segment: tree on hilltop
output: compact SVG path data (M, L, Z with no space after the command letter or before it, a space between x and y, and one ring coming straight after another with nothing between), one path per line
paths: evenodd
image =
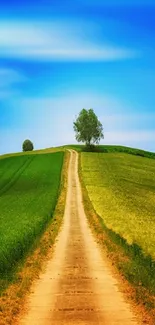
M24 152L29 151L33 151L34 147L33 143L28 139L26 139L23 143L22 147L23 151Z
M103 127L101 123L95 113L93 109L87 109L89 110L83 109L82 109L78 116L76 120L73 124L73 126L75 133L76 140L79 142L82 142L86 144L86 146L90 147L91 145L98 144L103 137L104 139Z

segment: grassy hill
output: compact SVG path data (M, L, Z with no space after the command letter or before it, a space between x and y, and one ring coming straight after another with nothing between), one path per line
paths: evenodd
M51 148L43 149L30 151L26 152L22 152L12 153L0 155L0 160L3 159L12 157L17 156L15 157L20 156L24 156L29 155L27 156L33 155L44 154L57 152L64 151L64 147L53 147Z
M30 154L10 156L7 158L0 159L0 278L2 278L16 267L16 263L25 255L32 246L37 237L42 233L53 214L57 200L59 190L64 153L62 152L53 152L55 153L39 154L40 155Z
M88 151L92 152L111 153L121 153L119 152L135 155L150 158L155 159L155 153L153 152L148 151L140 149L133 148L124 146L114 145L98 145L93 148L89 149L86 148L85 145L72 144L70 145L66 145L55 147L53 147L45 149L35 150L31 152L21 152L9 154L0 155L0 159L2 159L13 156L31 155L36 154L43 154L55 152L64 151L68 149L72 149L77 151L80 152L88 152Z
M81 157L82 173L89 196L98 214L102 216L108 228L112 229L126 239L129 244L136 243L142 247L144 252L151 255L155 260L155 176L155 161L151 159L138 157L121 153L110 153L106 154L96 153L82 153Z
M81 152L81 166L80 170L81 178L84 185L83 191L86 204L86 208L89 206L87 214L92 216L88 218L93 225L96 232L98 231L110 254L111 258L114 258L114 262L122 273L136 288L136 298L143 302L154 314L155 292L155 200L155 160L145 157L141 157L131 154L127 154L123 152L99 153ZM91 204L98 216L96 220L92 215ZM88 195L89 201L87 199Z

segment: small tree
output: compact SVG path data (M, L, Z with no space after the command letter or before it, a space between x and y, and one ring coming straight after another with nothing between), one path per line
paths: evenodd
M101 123L98 119L96 115L93 110L94 109L85 110L87 109L82 109L73 125L74 130L76 134L76 139L78 142L82 142L84 143L89 147L94 144L99 144L99 142L103 137L104 139L103 128L103 127Z
M23 146L22 147L24 152L29 151L33 151L34 147L32 142L28 139L27 139L23 142Z

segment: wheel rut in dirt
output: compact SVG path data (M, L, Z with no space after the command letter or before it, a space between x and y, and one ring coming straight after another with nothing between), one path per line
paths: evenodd
M71 151L70 162L68 176L68 187L63 225L55 243L54 253L48 263L45 271L40 277L33 287L27 303L26 311L20 322L20 325L65 325L87 324L96 325L137 325L136 320L129 306L125 301L118 289L117 282L111 273L103 259L102 254L90 230L84 211L82 199L81 189L78 176L78 155L75 151Z

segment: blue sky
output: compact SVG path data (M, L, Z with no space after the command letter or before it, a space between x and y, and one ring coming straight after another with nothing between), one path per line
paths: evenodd
M155 151L155 19L155 0L134 0L110 0L106 3L100 0L52 1L46 0L30 1L2 0L0 6L0 154L19 151L25 138L30 138L34 143L36 149L76 142L73 130L73 121L82 108L93 108L104 127L105 138L101 143L110 144L120 144Z

